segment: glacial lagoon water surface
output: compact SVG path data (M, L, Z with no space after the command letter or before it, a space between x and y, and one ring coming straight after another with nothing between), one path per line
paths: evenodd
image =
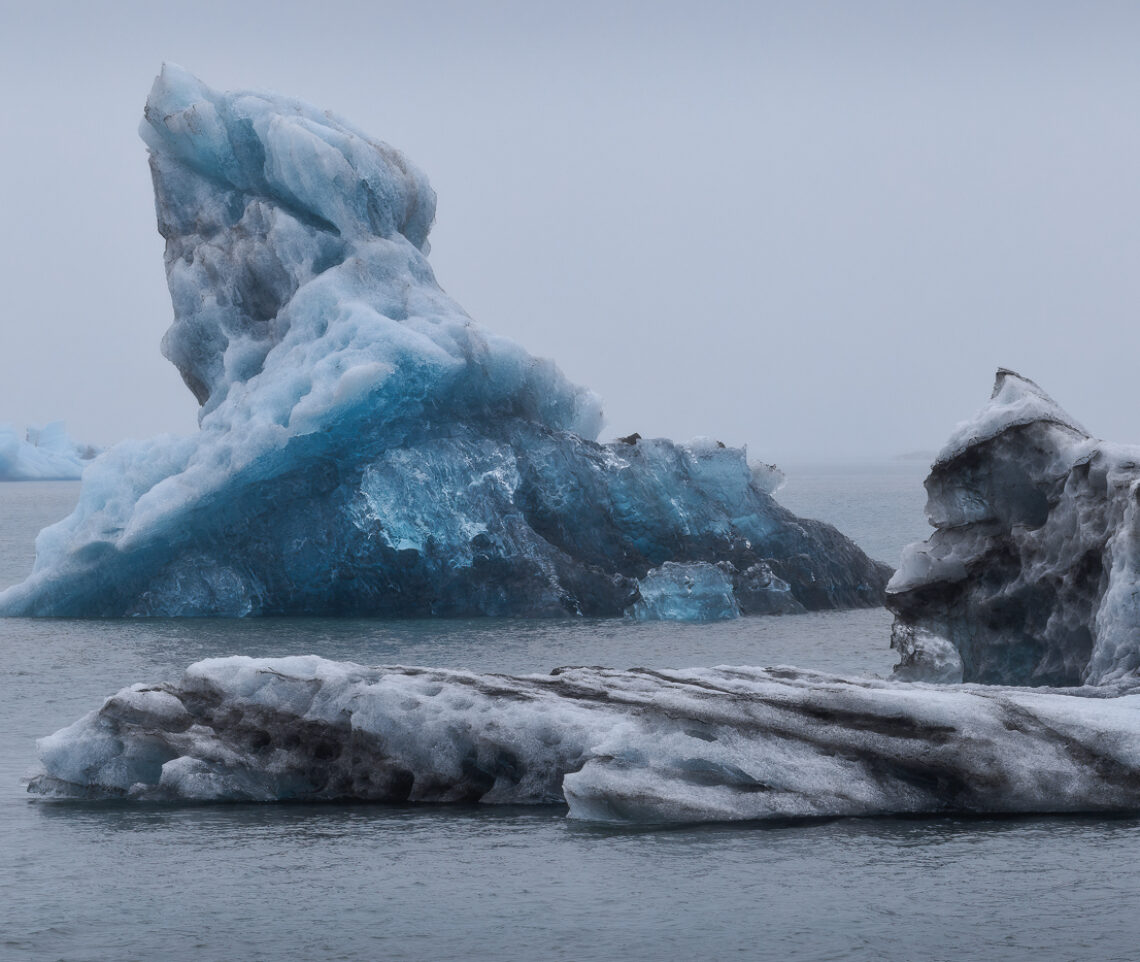
M423 664L528 673L568 664L668 666L789 663L839 672L886 674L892 663L887 612L879 610L751 619L703 626L593 621L382 622L363 620L0 620L0 960L88 960L585 960L757 959L768 960L1129 960L1140 955L1140 818L1079 818L834 820L791 824L614 829L569 821L559 808L93 804L31 800L20 781L35 762L34 739L68 724L128 683L174 678L195 659L226 654L273 655L308 653L372 664ZM922 463L792 468L779 500L795 511L835 522L873 555L894 562L902 544L924 535ZM69 511L79 491L75 483L0 484L0 586L20 580L30 568L36 531Z

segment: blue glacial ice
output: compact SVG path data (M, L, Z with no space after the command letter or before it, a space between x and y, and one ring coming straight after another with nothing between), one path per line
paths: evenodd
M666 562L661 566L650 570L639 581L639 598L627 612L636 620L716 621L740 618L743 609L752 613L781 614L799 613L805 610L792 593L791 586L773 573L770 566L760 561L741 572L728 562Z
M164 616L319 613L387 615L622 615L638 603L648 573L670 562L718 564L741 612L880 605L889 571L828 525L795 517L769 497L780 477L769 465L748 465L745 452L707 439L686 444L637 438L598 444L602 415L597 397L568 381L553 364L478 326L439 288L427 259L436 198L425 176L399 153L325 111L267 93L215 93L179 67L166 66L152 88L140 129L150 160L174 319L161 344L201 407L198 434L118 444L87 469L76 512L39 536L32 576L0 596L0 613L9 615Z
M1036 690L844 679L790 668L719 668L672 670L573 668L523 677L426 668L371 668L303 656L279 659L223 658L198 662L172 683L126 687L85 717L39 742L40 769L29 781L29 791L49 796L146 800L365 800L395 802L567 803L572 817L608 821L708 821L900 813L1136 811L1140 781L1140 695L1116 689Z
M684 563L667 562L660 567L652 569L639 581L639 598L630 609L631 616L638 620L718 621L739 618L741 613L735 595L731 574L707 562Z
M62 421L55 421L42 428L28 428L21 433L9 425L0 423L0 481L69 480L78 480L87 466L99 452L98 448L76 442L67 434Z

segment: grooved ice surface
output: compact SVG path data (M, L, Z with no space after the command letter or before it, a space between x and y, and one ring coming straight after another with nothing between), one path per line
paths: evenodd
M98 448L77 443L67 434L62 421L48 423L43 429L32 428L20 433L10 425L0 424L0 481L75 480L80 478L85 468L98 453Z
M386 615L620 615L638 600L638 579L667 562L718 562L729 572L741 611L766 611L765 592L755 590L767 572L787 585L796 605L811 609L879 605L888 572L830 526L796 518L768 497L780 475L767 465L748 466L744 452L706 440L683 445L660 440L596 443L602 413L595 395L568 382L554 365L477 326L438 286L426 257L436 198L425 177L400 154L323 111L270 94L214 92L180 69L166 66L148 98L141 133L148 146L175 320L162 345L201 405L200 434L119 444L88 468L77 511L38 538L36 567L28 581L0 595L0 613L12 615L123 616L363 613Z
M1135 682L1140 665L1140 513L1140 448L1095 440L1032 381L1004 369L998 372L991 401L973 420L959 427L935 462L926 481L929 520L936 529L927 541L909 546L888 589L888 606L896 615L892 644L902 653L901 675L1005 684L1066 685Z
M125 688L88 716L38 743L43 770L31 780L30 791L63 797L214 800L359 799L396 802L568 803L572 817L614 821L728 820L896 813L1134 811L1140 791L1140 695L1086 689L1070 692L849 680L795 669L721 668L674 670L572 668L522 677L425 668L371 668L304 656L278 659L224 658L197 662L178 683Z

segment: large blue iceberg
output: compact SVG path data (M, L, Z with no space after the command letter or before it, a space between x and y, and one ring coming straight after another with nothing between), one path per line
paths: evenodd
M36 566L28 581L0 595L0 613L9 615L146 616L348 613L388 615L620 615L639 602L639 579L668 562L716 564L733 591L730 603L744 613L880 605L889 571L829 525L797 518L771 500L774 473L712 440L683 445L634 437L607 444L596 443L602 417L597 397L567 381L554 365L479 327L438 286L426 257L436 197L424 176L399 153L324 111L266 93L215 93L181 69L167 66L153 86L140 130L149 153L175 319L162 344L201 406L199 434L119 444L88 468L76 512L38 537Z
M569 668L523 677L426 668L372 668L306 656L274 659L235 657L198 662L173 683L125 687L76 723L39 741L40 769L30 780L29 791L50 796L134 800L365 800L391 802L567 803L574 817L608 821L708 821L920 813L1135 812L1140 782L1140 694L1126 688L1051 690L928 685L835 677L791 668L633 669Z

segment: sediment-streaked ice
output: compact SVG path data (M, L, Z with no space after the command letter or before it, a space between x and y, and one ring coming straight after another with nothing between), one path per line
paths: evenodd
M573 817L617 821L706 821L900 813L1132 811L1140 806L1140 696L1107 689L1042 690L851 680L794 669L720 668L676 670L565 668L546 675L512 676L427 668L371 668L305 656L278 659L226 658L198 662L176 683L127 687L89 715L38 743L43 769L30 782L30 791L63 797L214 800L361 799L392 802L566 803Z

